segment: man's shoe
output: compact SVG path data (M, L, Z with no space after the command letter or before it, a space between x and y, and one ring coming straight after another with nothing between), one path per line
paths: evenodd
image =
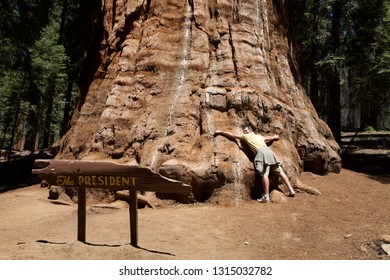
M292 189L290 189L288 195L288 197L294 197L295 195L295 191Z
M260 199L258 199L256 200L260 203L266 203L270 202L270 198L266 196L263 195Z

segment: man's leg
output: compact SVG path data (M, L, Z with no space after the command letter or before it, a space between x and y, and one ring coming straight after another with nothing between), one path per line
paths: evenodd
M269 195L269 179L268 175L263 175L262 178L263 191L264 195Z
M295 196L295 192L292 186L291 185L289 180L287 176L282 169L278 174L279 176L285 184L289 189L289 194L287 195L292 197Z
M263 194L264 192L263 196L259 199L257 201L261 203L266 203L270 201L269 194L269 176L270 166L266 166L262 173L260 175L262 176Z

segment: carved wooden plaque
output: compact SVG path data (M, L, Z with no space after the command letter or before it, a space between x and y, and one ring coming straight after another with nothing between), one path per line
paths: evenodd
M119 190L149 191L165 193L174 193L188 195L191 193L191 186L178 181L167 178L157 173L146 167L117 164L112 162L98 161L70 160L36 160L35 167L45 167L41 169L35 169L31 172L37 175L42 179L53 185L62 186L94 188L103 188Z

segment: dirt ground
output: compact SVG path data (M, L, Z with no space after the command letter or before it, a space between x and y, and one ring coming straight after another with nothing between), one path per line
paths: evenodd
M287 202L262 204L252 201L229 207L201 203L188 205L178 204L155 209L147 208L139 209L138 216L139 248L130 245L129 214L126 202L118 201L110 205L90 205L87 209L87 224L86 243L77 241L77 205L58 204L48 198L48 189L36 185L0 194L0 237L0 260L25 260L32 259L43 260L54 259L67 260L84 259L173 260L229 260L261 259L276 260L318 260L329 259L333 260L346 259L356 260L375 259L390 259L381 248L383 236L390 235L390 177L367 175L344 169L340 174L332 174L321 176L306 172L302 174L302 182L319 190L322 194L316 195L300 192L293 198L288 198Z

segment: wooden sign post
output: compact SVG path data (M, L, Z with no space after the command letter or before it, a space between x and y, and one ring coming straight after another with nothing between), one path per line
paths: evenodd
M138 210L137 191L148 191L164 193L175 193L189 196L192 192L192 187L179 181L167 178L145 167L139 166L133 166L103 161L57 160L36 160L34 167L37 167L31 172L52 185L71 187L77 187L78 191L78 240L82 242L86 242L86 188L105 188L115 190L129 190L130 242L133 246L138 246Z

